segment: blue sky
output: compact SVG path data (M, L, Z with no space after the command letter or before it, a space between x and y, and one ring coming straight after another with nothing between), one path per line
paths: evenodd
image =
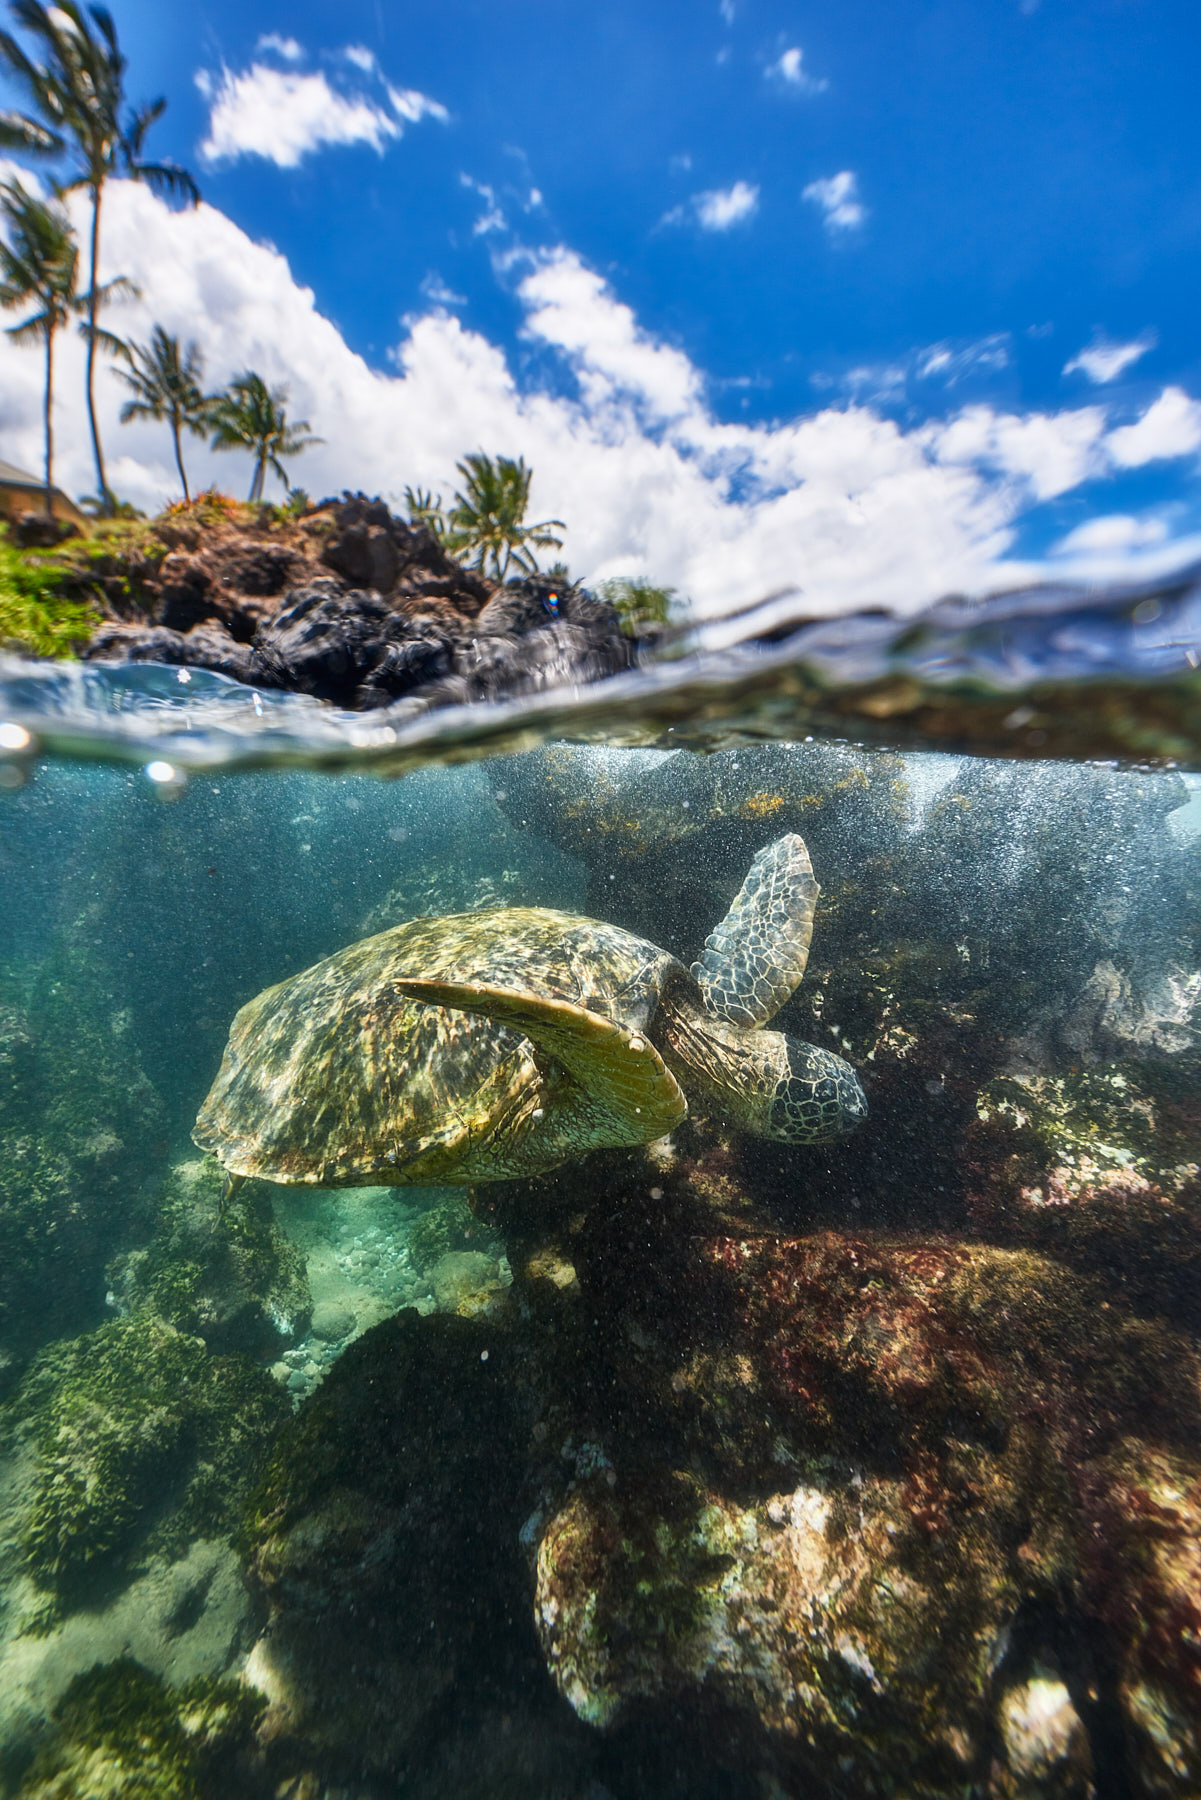
M277 7L220 0L184 9L146 0L115 0L134 96L167 95L154 146L194 169L208 203L256 243L272 245L352 354L391 379L448 350L447 320L502 358L530 439L486 448L538 450L529 396L596 414L596 373L614 329L661 359L650 389L627 386L629 428L662 443L662 382L692 382L690 455L732 508L778 498L779 485L814 479L809 461L768 476L773 432L845 409L893 425L940 470L970 471L993 510L973 522L983 566L1067 548L1160 553L1201 529L1198 290L1201 267L1201 143L1196 96L1201 20L1194 5L1108 0L854 0L820 8L762 0L607 0L589 7L445 0L436 8L376 0ZM554 298L555 331L531 330L530 274L556 257L580 304ZM653 562L653 531L621 543L617 525L582 544L590 558ZM590 416L591 437L612 438L615 370L609 359L603 423ZM311 371L287 368L307 409L322 400ZM429 476L436 458L416 421L414 476ZM721 427L758 430L749 461ZM439 348L421 351L420 321L442 320ZM849 505L872 488L851 471L842 482ZM798 560L806 554L803 508L792 516ZM878 429L858 446L867 467L883 440ZM549 467L543 469L548 510L562 510ZM461 450L476 448L465 399ZM836 460L856 454L831 425ZM477 436L500 421L483 406ZM373 485L396 491L392 469Z

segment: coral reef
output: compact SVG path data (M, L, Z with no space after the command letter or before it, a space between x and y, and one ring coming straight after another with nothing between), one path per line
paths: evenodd
M272 1218L270 1192L259 1183L246 1184L228 1204L222 1205L224 1176L215 1164L196 1159L174 1165L159 1204L156 1233L148 1245L125 1254L109 1269L111 1299L121 1314L154 1314L183 1332L202 1338L211 1351L273 1354L302 1331L313 1306L302 1256Z

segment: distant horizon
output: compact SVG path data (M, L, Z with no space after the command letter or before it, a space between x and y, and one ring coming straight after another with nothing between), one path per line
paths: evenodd
M1053 570L1080 577L1158 568L1201 554L1201 361L1195 301L1201 264L1201 147L1189 74L1201 49L1201 22L1180 3L1146 14L1117 1L992 0L971 9L907 0L880 15L861 0L835 15L752 0L640 8L625 0L569 18L531 0L486 19L458 0L438 13L369 0L293 7L286 31L269 11L217 1L185 17L128 0L114 8L133 100L167 98L148 148L187 166L201 183L202 207L175 214L145 190L117 182L107 195L102 276L130 275L143 295L107 315L112 330L143 343L154 323L202 347L212 388L249 366L290 388L289 410L326 439L287 469L315 498L350 486L400 502L406 484L451 492L456 461L471 450L525 457L535 471L531 513L568 521L563 556L581 578L631 574L674 585L709 613L795 583L815 610L872 603L908 610L949 591L982 591ZM110 374L100 380L101 423L115 492L150 512L180 493L166 427L116 422L123 390ZM41 467L41 359L0 336L0 458L36 473ZM82 406L81 344L64 336L56 387L57 485L74 497L95 491ZM192 484L244 494L250 469L191 440L185 449Z

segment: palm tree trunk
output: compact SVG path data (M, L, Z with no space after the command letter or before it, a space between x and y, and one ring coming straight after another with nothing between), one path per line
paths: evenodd
M178 418L173 416L171 420L174 445L175 457L180 478L185 502L190 501L190 495L181 452L180 427Z
M45 466L45 514L48 519L53 518L53 439L52 416L53 364L53 323L48 323L46 329L46 367L44 417Z
M256 459L254 473L248 498L250 504L261 500L265 478L266 456L258 456Z
M102 516L109 516L110 502L95 409L94 385L97 321L99 301L98 290L98 266L100 231L101 183L95 182L92 186L93 212L90 243L90 289L88 299L88 340L86 370L86 399L97 480L97 496Z

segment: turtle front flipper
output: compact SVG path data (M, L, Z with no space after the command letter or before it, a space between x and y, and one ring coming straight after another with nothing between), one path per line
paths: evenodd
M688 1112L683 1092L651 1042L642 1033L561 999L480 984L401 978L394 986L410 999L480 1015L518 1030L566 1070L578 1091L557 1113L556 1128L578 1150L651 1142L671 1131Z
M724 920L709 934L700 958L690 971L699 984L709 1016L751 1030L770 1020L800 984L807 962L819 889L803 839L792 832L758 852Z

